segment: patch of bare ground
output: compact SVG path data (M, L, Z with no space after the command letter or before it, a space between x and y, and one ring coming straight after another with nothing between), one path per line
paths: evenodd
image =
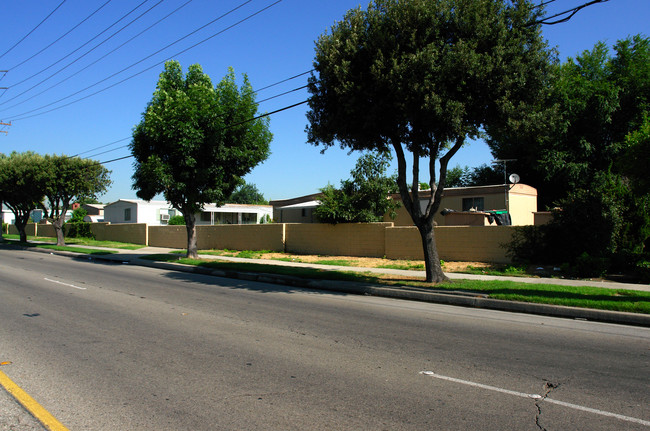
M399 269L424 270L424 260L400 260L380 258L357 257L351 256L333 256L311 255L304 255L280 253L265 253L260 256L261 259L277 259L308 263L321 263L321 262L333 264L338 263L343 266L349 266L369 268L376 268L387 267ZM491 264L480 262L451 262L445 261L443 265L443 270L447 272L461 272L466 271L468 267L481 268L490 268Z

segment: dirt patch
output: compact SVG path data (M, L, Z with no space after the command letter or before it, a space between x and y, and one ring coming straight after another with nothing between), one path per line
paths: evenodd
M369 268L392 267L399 269L424 270L424 260L395 260L391 259L345 256L298 255L296 254L274 253L263 253L258 257L262 259L277 259L308 263L324 263L339 264L343 266L349 266ZM443 270L447 272L461 272L466 271L469 266L477 268L487 268L492 265L481 262L450 262L444 261Z

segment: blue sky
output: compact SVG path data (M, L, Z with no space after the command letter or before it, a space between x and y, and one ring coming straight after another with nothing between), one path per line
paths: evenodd
M349 9L368 2L355 0L210 0L65 0L22 0L3 3L0 33L0 70L9 70L1 74L0 88L0 122L12 122L11 127L1 126L8 134L0 133L0 152L27 151L73 155L79 154L103 162L130 155L127 145L133 128L151 97L165 59L178 59L185 71L190 64L199 63L216 84L231 65L238 75L246 72L255 90L311 70L314 51L314 41ZM306 143L306 105L271 115L271 129L274 135L269 159L254 169L245 179L257 186L267 199L279 199L314 193L329 183L338 185L341 179L348 178L358 156L334 147L321 155L320 149ZM602 40L611 45L619 39L639 33L648 35L649 0L611 0L582 9L567 23L542 27L550 46L558 47L561 60L572 57ZM136 197L131 187L132 158L105 164L112 172L113 187L99 201L106 202ZM451 161L450 165L475 166L490 162L492 158L484 142L474 142L462 149ZM303 88L260 104L261 112L270 112L305 100L309 96ZM257 93L259 101L304 86L307 80L305 75ZM547 6L549 15L580 5L588 0L557 0ZM176 12L136 38L138 34L178 8ZM178 40L214 20L212 24L174 44ZM133 9L132 13L99 36L98 35ZM126 25L152 7L142 18ZM56 41L79 23L78 28ZM95 15L81 22L99 8Z

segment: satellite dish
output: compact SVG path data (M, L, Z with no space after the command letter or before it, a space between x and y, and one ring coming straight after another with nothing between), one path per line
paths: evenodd
M520 179L519 175L515 173L514 173L509 176L509 181L513 184L515 184L519 183Z

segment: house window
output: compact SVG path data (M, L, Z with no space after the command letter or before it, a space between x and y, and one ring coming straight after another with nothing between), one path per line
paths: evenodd
M211 222L211 212L201 212L201 221L204 222Z
M124 220L126 221L130 221L131 219L131 208L125 208L124 211Z
M468 211L473 208L477 210L478 211L483 211L484 209L484 198L482 197L474 197L470 198L463 198L462 201L462 211Z
M307 216L307 212L305 208L304 207L301 211L301 215L303 218Z

